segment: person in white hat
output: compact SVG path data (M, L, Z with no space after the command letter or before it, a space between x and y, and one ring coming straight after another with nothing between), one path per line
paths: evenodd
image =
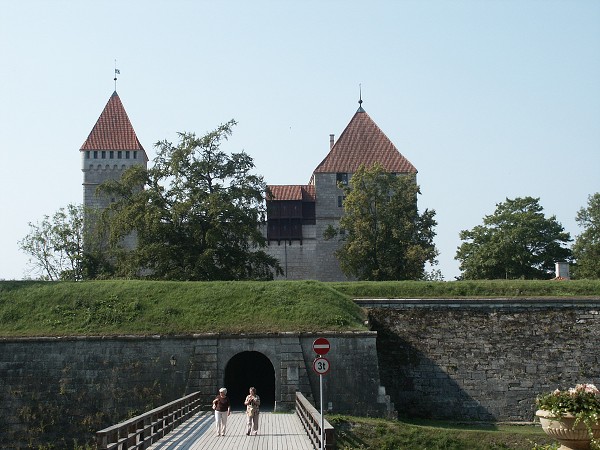
M227 394L227 389L223 387L224 388L219 389L219 393L212 403L212 407L215 412L215 423L217 432L217 436L225 436L226 431L227 419L230 414L231 414L229 397L228 399Z

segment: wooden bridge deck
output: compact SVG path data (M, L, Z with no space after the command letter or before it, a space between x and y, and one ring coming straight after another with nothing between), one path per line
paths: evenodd
M226 436L216 436L214 416L211 412L203 412L195 416L157 442L148 449L195 450L258 450L262 449L275 450L314 450L311 442L307 435L297 414L293 413L281 413L261 412L259 419L259 430L257 436L246 436L246 414L242 411L233 411L228 419Z

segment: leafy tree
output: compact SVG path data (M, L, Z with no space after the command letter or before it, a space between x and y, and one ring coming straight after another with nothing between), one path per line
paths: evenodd
M35 223L29 223L30 232L18 243L21 250L30 256L29 262L31 272L36 274L38 278L45 280L81 280L83 276L84 254L83 249L84 227L84 206L70 204L65 208L60 208L52 217L45 215L42 221Z
M582 279L586 278L593 279L600 279L600 193L596 193L588 197L588 204L586 208L581 208L578 212L576 218L576 223L585 230L576 239L572 249L576 264L573 271L573 276Z
M157 156L151 169L135 166L126 171L120 181L109 181L100 186L100 192L118 198L103 214L103 228L106 233L116 276L146 276L159 279L186 280L222 280L271 279L274 271L281 271L277 260L260 249L267 244L257 225L264 216L264 195L266 187L262 177L250 173L254 167L253 160L244 152L228 155L220 150L220 143L229 137L236 122L232 120L200 138L192 133L179 133L180 141L176 146L164 140L156 144ZM137 240L137 245L130 249L123 245L123 240L132 234Z
M426 210L422 215L417 212L417 196L419 188L413 175L396 175L385 171L381 165L376 164L369 168L361 165L352 176L348 186L340 186L345 190L344 213L338 228L330 227L326 230L325 238L329 239L339 235L343 245L335 253L345 274L363 280L417 280L425 278L425 262L436 264L437 251L434 244L435 210Z
M546 219L538 198L527 197L510 199L496 205L495 214L483 217L483 225L479 225L470 230L462 230L459 238L463 241L454 258L460 261L460 268L463 279L546 279L552 276L556 261L569 261L572 251L561 246L570 241L570 236L557 221L555 216Z

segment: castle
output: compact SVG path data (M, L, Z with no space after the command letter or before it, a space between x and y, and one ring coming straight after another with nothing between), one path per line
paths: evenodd
M328 226L337 226L343 213L343 191L338 185L348 183L352 175L362 163L368 167L378 162L387 171L399 174L416 174L417 170L400 152L364 110L360 99L358 109L337 140L330 134L329 153L316 168L307 185L268 185L267 210L267 224L261 227L269 245L264 250L279 260L283 271L282 279L298 280L309 279L324 281L344 281L348 279L342 272L334 253L341 243L335 240L324 240L323 235ZM119 179L125 170L137 164L147 167L148 157L135 132L116 91L112 95L81 149L84 198L84 206L103 209L114 199L95 196L95 191L98 185L109 179Z

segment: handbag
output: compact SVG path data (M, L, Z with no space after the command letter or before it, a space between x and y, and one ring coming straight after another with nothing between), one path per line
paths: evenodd
M247 410L246 414L247 412L248 417L252 417L254 416L256 411L254 406L248 406Z

